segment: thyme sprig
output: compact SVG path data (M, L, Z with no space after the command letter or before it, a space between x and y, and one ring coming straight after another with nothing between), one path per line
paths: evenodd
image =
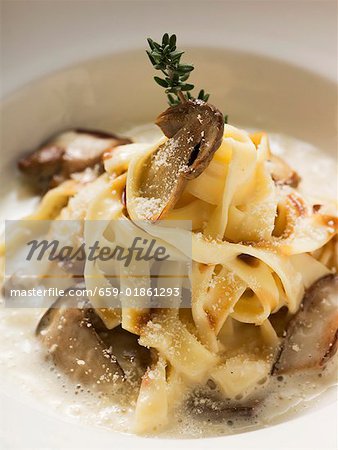
M193 84L187 82L191 73L194 69L194 66L181 63L181 58L184 52L177 49L176 43L177 39L175 34L171 35L164 33L161 44L149 38L147 39L150 49L146 51L151 62L155 69L161 71L164 77L155 76L154 79L156 83L165 88L169 104L172 106L189 99L194 98L191 93L194 88ZM207 102L210 95L202 89L198 93L197 98Z

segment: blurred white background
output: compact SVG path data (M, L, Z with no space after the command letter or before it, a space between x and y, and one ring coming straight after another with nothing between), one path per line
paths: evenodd
M286 60L337 80L337 0L182 0L178 1L162 0L145 1L141 0L1 0L1 97L5 96L31 80L74 63L94 57L132 48L145 48L145 37L150 35L158 39L165 31L178 33L181 45L202 45L242 49Z

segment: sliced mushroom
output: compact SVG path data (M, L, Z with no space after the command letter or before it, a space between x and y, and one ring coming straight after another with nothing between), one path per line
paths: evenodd
M90 320L95 330L106 346L110 348L124 372L126 380L132 383L139 382L149 366L151 365L152 359L151 353L149 349L143 346L138 343L138 336L125 330L120 325L112 329L107 329L100 317L96 314L94 310L88 310Z
M23 172L31 176L36 177L44 177L48 178L52 176L57 172L61 171L62 160L65 150L62 146L53 145L51 142L49 146L43 147L39 149L27 156L19 160L18 165L19 169ZM44 172L41 175L41 169Z
M252 400L249 404L236 403L223 399L219 394L210 392L199 391L197 390L189 397L186 403L187 411L192 415L203 420L210 420L214 422L221 422L232 419L247 418L254 416L260 401L258 400Z
M270 155L269 159L270 163L271 176L276 184L284 185L288 185L295 188L297 187L301 179L297 172L292 169L283 159L275 155Z
M19 160L18 167L22 172L36 180L42 190L50 187L54 187L75 174L77 178L80 182L86 182L90 181L101 172L103 167L102 160L103 154L107 151L119 145L130 143L129 139L119 137L113 134L99 131L79 129L62 133L49 141L43 146L29 155ZM96 166L96 171L84 172L86 168L94 168Z
M158 117L156 123L169 139L145 155L142 159L132 166L127 183L127 207L132 219L147 219L155 222L174 206L187 181L199 176L209 164L214 154L221 144L222 140L224 127L223 116L215 107L200 100L192 100L169 108Z
M66 295L57 300L41 319L36 329L36 334L47 348L49 355L57 367L74 381L81 384L97 388L103 392L113 392L117 386L120 387L125 378L123 371L110 349L99 336L88 316L88 311L84 305L86 301L83 297L70 297ZM80 289L81 285L75 288Z
M334 275L328 275L314 283L305 295L301 306L297 314L293 317L289 323L283 343L272 370L273 374L281 374L294 372L300 370L323 367L335 353L337 349L338 329L338 276Z
M91 307L87 299L82 296L75 296L71 297L67 294L54 303L41 318L36 329L36 334L47 348L49 355L57 367L74 381L86 385L93 386L103 392L111 392L121 387L123 382L133 387L140 383L143 375L151 362L150 350L139 345L137 336L124 330L120 326L108 331L103 322ZM84 287L84 283L79 283L73 288L81 291Z
M215 152L221 144L224 130L224 121L222 113L212 105L199 100L192 100L169 108L157 117L156 123L169 139L174 137L182 140L183 147L180 152L185 152L186 147L191 151L187 160L187 165L184 169L184 174L186 178L191 179L198 177L205 169L209 164Z

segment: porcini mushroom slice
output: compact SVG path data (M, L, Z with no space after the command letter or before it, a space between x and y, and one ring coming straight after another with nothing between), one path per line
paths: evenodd
M66 179L70 178L73 174L81 174L76 177L81 182L91 181L96 174L90 172L82 173L87 169L98 165L98 174L102 168L102 159L104 152L120 145L126 144L132 142L128 139L119 137L113 134L94 130L79 129L63 132L29 155L19 160L18 165L19 169L38 183L41 189L54 187Z
M211 420L217 422L222 422L230 419L247 418L254 416L260 401L258 400L251 400L249 404L236 403L223 399L217 393L205 392L196 390L192 395L190 395L186 403L187 411L192 415L203 420Z
M111 349L112 353L116 358L125 375L125 379L133 383L140 382L142 377L152 362L151 353L149 349L143 346L138 343L138 336L125 330L120 326L118 326L112 329L107 329L100 317L96 314L94 310L88 310L90 320L97 333L107 347Z
M144 219L155 221L161 217L175 205L187 181L199 176L209 164L215 152L221 145L224 127L223 116L215 107L200 100L192 100L169 108L158 117L156 123L162 130L168 139L157 147L146 154L135 164L130 167L127 184L127 209L132 219Z
M337 349L338 327L338 276L334 275L328 275L314 283L305 295L301 306L298 312L289 323L284 340L272 370L272 374L280 374L289 373L300 370L323 367L326 363L335 353Z
M111 350L104 342L96 331L88 315L88 309L79 307L78 303L83 303L87 300L82 297L70 297L66 295L57 300L42 317L36 329L36 334L47 349L49 355L58 369L59 369L77 383L97 388L103 392L114 392L124 380L124 373Z
M271 175L273 179L276 184L287 185L296 188L300 182L300 178L297 172L292 169L283 159L275 155L271 155L269 158L270 165Z
M188 161L188 167L185 168L185 176L189 179L195 178L203 172L210 162L215 152L221 144L224 130L224 121L222 113L212 105L199 100L192 100L169 108L157 117L156 123L169 139L176 137L186 141L185 144L190 144L190 149L193 153Z

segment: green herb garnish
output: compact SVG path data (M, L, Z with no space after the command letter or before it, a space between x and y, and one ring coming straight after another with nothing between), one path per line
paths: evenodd
M155 76L154 79L161 87L164 87L168 98L168 103L172 106L190 99L195 98L190 94L194 87L194 85L187 82L191 73L194 69L193 65L181 64L181 58L184 52L177 49L176 44L176 35L174 34L170 36L166 32L162 38L162 42L161 44L154 41L150 38L147 39L150 49L146 51L152 64L156 70L161 71L164 76L162 78ZM207 102L209 98L209 94L202 89L199 92L197 98Z

